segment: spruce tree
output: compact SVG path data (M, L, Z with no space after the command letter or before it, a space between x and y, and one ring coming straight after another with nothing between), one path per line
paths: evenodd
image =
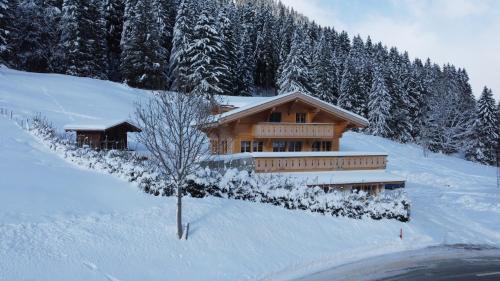
M390 135L390 129L387 122L390 114L391 101L391 97L389 93L385 84L385 80L381 71L381 67L377 67L374 72L373 83L369 94L368 111L368 119L370 123L369 131L374 135L386 137Z
M187 48L191 44L192 40L195 21L194 16L196 12L194 0L181 0L180 4L178 8L173 32L172 47L170 54L168 76L168 81L170 90L175 91L186 91L183 89L188 87L187 80L188 72L190 67L189 63L189 59L186 54Z
M293 37L291 49L279 78L278 80L279 94L282 94L290 92L298 91L306 93L312 93L313 89L313 84L309 67L310 63L308 60L308 54L306 50L307 46L301 35L303 34L300 30L296 30Z
M129 86L150 89L164 89L166 80L164 69L165 56L163 56L164 52L160 45L160 41L156 23L153 16L152 11L151 0L138 0L134 3L128 0L127 5L135 5L132 7L126 7L125 19L127 23L124 28L122 39L122 43L121 66L123 77Z
M103 2L100 0L90 0L87 7L84 11L84 20L83 25L85 26L84 31L85 42L88 46L87 49L89 59L87 62L89 69L89 73L84 76L103 79L107 79L108 67L106 33L106 23Z
M222 46L220 49L216 58L216 63L221 65L220 72L219 84L223 95L236 95L237 81L236 75L237 67L236 44L236 40L234 32L234 28L230 14L230 6L226 6L220 9L217 19L217 28L222 40Z
M11 33L14 28L15 17L14 13L17 5L15 5L16 0L0 0L0 64L8 62L10 59L10 54L12 50Z
M254 43L255 45L254 36L254 18L255 12L252 5L248 3L242 6L239 10L239 29L240 35L238 39L237 50L237 63L238 67L236 73L237 83L237 95L246 96L252 96L255 90L254 75L255 64L254 55Z
M120 66L121 49L120 45L123 28L123 21L125 4L123 0L106 0L104 8L104 15L106 34L107 63L108 67L107 74L110 80L115 81L121 81Z
M347 110L351 111L365 117L366 109L367 92L365 88L366 84L363 80L364 52L364 45L360 37L358 36L353 39L353 45L343 67L344 71L342 75L340 87L340 95L338 99L338 105Z
M337 102L338 94L336 79L336 71L333 58L333 45L329 36L329 32L325 29L320 36L319 42L317 44L313 55L312 68L312 75L314 92L317 97L323 100L334 104Z
M189 91L202 95L208 99L215 95L222 94L223 90L219 87L219 83L224 70L224 66L218 64L216 58L221 55L222 41L223 41L217 30L216 22L212 14L213 9L208 5L202 9L195 27L191 43L186 51L186 55L189 60L190 68L187 79L188 79Z
M259 9L261 11L256 22L258 22L256 43L254 55L255 67L255 76L254 80L256 85L262 89L272 89L275 85L275 75L278 68L278 59L279 59L275 50L274 40L275 40L273 31L274 27L274 22L273 17L267 5L265 5Z
M498 134L498 127L499 123L496 110L495 101L493 98L492 91L486 87L484 87L483 91L477 103L477 109L475 122L474 122L472 134L473 138L473 144L465 156L471 160L490 165L496 164L496 152L499 135Z

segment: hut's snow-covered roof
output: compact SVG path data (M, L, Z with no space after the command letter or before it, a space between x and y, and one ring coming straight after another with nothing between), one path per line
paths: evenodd
M129 126L130 130L128 131L140 131L140 127L139 129L135 124L128 120L122 120L118 121L114 120L116 121L103 121L98 123L84 124L69 124L64 126L64 130L67 131L105 131L114 127L122 125L126 125Z

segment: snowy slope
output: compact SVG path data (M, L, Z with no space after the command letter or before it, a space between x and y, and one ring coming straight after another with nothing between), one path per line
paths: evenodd
M352 151L381 151L389 154L388 170L407 179L407 191L412 203L412 222L405 223L389 220L374 221L337 218L254 203L210 198L185 200L185 221L192 223L189 241L177 241L175 237L175 201L171 198L158 198L143 194L133 185L111 176L73 166L57 156L10 120L0 116L0 240L0 280L285 280L334 265L389 252L418 248L441 243L480 243L500 246L500 189L496 188L495 169L444 155L431 154L426 159L418 146L398 144L381 138L348 132L341 141L341 149ZM49 74L33 74L5 69L0 69L0 108L9 108L24 116L39 112L46 116L59 128L68 123L126 118L133 112L133 102L148 93L111 82ZM405 233L402 242L398 237L401 227Z

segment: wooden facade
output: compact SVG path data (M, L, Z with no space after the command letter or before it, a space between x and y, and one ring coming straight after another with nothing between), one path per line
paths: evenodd
M210 140L211 150L215 157L207 163L208 167L217 169L234 168L248 169L260 173L274 173L330 171L366 171L360 174L359 182L345 183L336 183L333 177L330 183L311 184L322 188L359 189L375 193L385 188L386 184L396 187L404 187L404 181L393 181L394 177L384 176L375 181L369 180L362 180L364 173L377 170L385 170L387 165L387 153L371 153L339 152L340 140L344 132L351 128L365 128L369 121L357 115L302 93L291 93L271 98L266 101L240 108L228 106L220 107L215 113L213 122L202 126Z
M276 102L270 106L257 106L249 109L238 117L216 125L206 130L210 140L213 154L231 154L249 152L287 152L310 151L339 151L339 140L346 129L354 127L364 127L363 123L357 124L351 120L339 115L333 114L323 107L310 103L298 95L291 98Z
M76 132L76 144L80 147L87 146L93 149L113 149L124 150L128 149L127 132L140 132L141 130L130 122L124 121L108 125L71 125L65 126L65 131L72 131Z

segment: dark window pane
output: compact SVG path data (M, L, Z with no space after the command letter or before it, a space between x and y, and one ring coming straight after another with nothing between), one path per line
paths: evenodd
M296 113L296 123L306 123L306 114L304 113Z
M286 150L286 142L284 141L273 141L273 152L285 152Z
M255 141L251 144L253 145L252 151L255 152L262 152L263 150L263 142L261 141Z
M281 122L281 113L279 112L274 112L272 113L271 113L270 117L269 122Z
M244 152L251 152L250 147L251 149L251 146L250 141L241 141L241 150L242 154Z
M288 145L288 151L293 152L298 152L302 151L302 142L298 141L290 141Z

